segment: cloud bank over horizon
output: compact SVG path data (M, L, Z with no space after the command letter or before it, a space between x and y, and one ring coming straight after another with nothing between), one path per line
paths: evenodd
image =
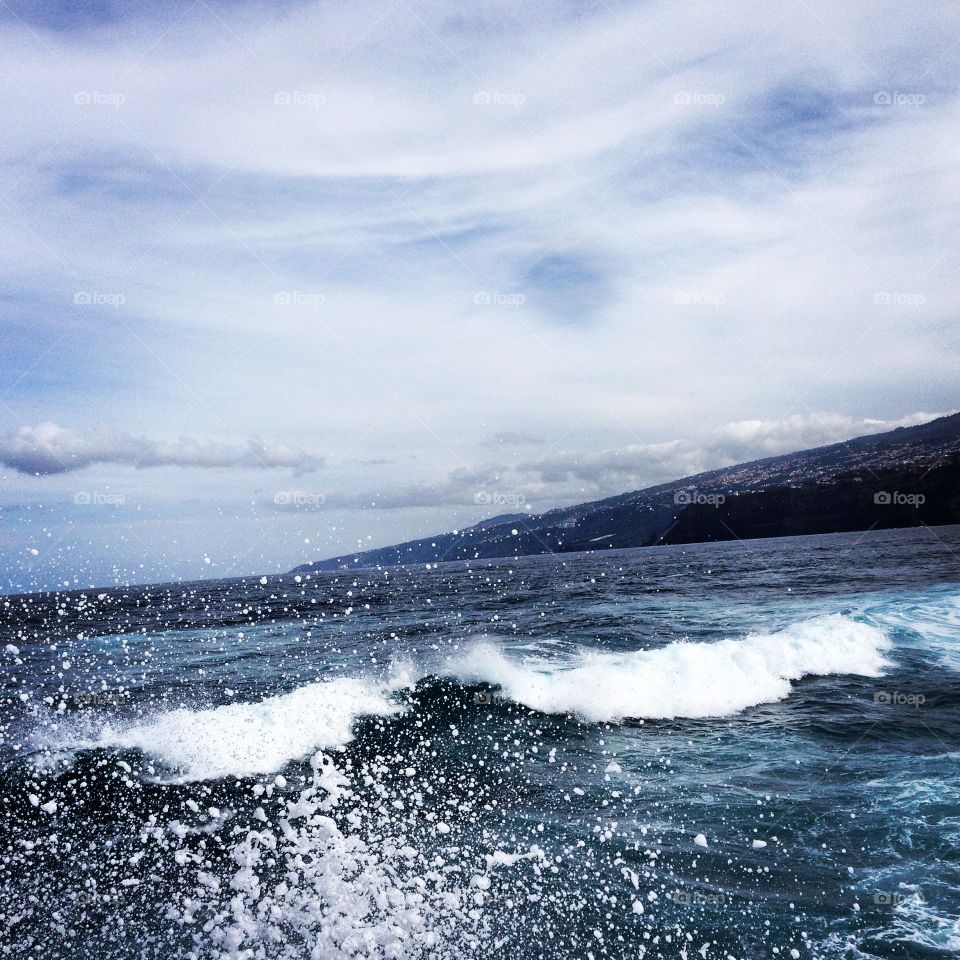
M320 490L297 488L274 491L269 501L277 511L366 510L399 510L453 506L485 506L504 500L527 509L544 509L590 497L600 497L637 489L754 459L783 454L929 422L945 413L916 412L892 421L853 418L827 414L800 415L773 421L752 420L725 424L700 441L679 439L658 444L632 445L593 452L550 451L518 463L482 463L470 468L457 468L431 482L356 490ZM251 439L241 446L187 437L166 441L135 437L116 430L83 433L48 422L32 426L24 425L0 439L0 464L20 473L40 477L77 472L96 465L123 466L137 470L168 467L255 471L288 469L294 478L339 466L297 447ZM548 446L547 439L523 436L510 442L527 448ZM390 467L390 461L383 461L377 466Z
M456 469L437 482L392 489L388 487L354 492L295 489L275 501L278 510L322 511L337 509L397 510L458 505L484 507L503 505L531 512L622 493L753 460L818 447L928 422L946 414L917 412L892 421L869 419L858 421L838 415L815 414L772 421L745 421L724 425L701 441L677 440L659 444L625 446L592 453L561 451L515 464L484 464L472 469ZM487 514L505 511L487 509Z
M0 561L23 582L39 577L55 549L65 576L79 553L104 552L126 575L144 578L288 568L303 559L441 530L482 518L477 492L507 490L535 509L623 491L729 463L849 438L958 407L960 165L960 7L939 1L908 13L895 2L809 3L776 10L763 3L611 3L592 7L418 2L73 5L12 0L0 8L0 218L0 324ZM96 492L126 498L112 513L72 499ZM24 542L41 556L22 576Z

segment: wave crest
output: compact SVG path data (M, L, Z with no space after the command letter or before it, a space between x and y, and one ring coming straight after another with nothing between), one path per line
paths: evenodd
M878 628L835 614L797 623L780 632L707 643L675 642L658 649L624 653L584 652L566 665L519 663L508 658L501 648L486 642L476 644L450 667L452 675L464 682L484 682L500 688L508 698L544 713L570 713L588 721L618 721L626 718L651 719L724 717L760 704L782 700L790 694L791 682L805 676L839 674L879 676L889 664L883 654L891 645L885 633Z
M345 745L352 739L354 722L360 716L384 716L398 713L401 708L388 699L387 691L370 680L344 677L311 684L261 701L231 704L200 710L180 707L139 722L106 720L93 737L73 739L67 746L72 750L97 748L136 749L160 758L165 764L180 771L183 780L192 781L266 773L281 769L289 760Z

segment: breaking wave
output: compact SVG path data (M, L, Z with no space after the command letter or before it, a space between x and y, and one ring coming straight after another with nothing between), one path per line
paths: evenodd
M891 644L883 630L837 614L794 624L778 633L761 633L709 643L675 642L658 649L620 653L583 651L564 661L517 659L489 638L473 643L454 660L396 672L391 681L346 677L316 683L259 701L199 709L180 707L143 720L102 719L96 729L69 735L59 749L139 749L177 770L185 781L268 773L281 769L287 762L346 745L352 739L354 723L362 717L393 715L402 710L394 694L430 676L444 675L465 683L485 683L498 688L504 697L542 713L571 714L589 722L612 722L624 720L726 717L757 705L783 700L791 694L792 682L803 677L842 674L878 677L889 664L884 654Z
M723 717L760 704L782 700L790 694L792 681L808 676L846 674L878 677L889 664L884 655L891 643L881 629L834 614L795 624L780 632L707 643L676 642L655 650L620 653L583 652L563 666L514 662L492 643L478 643L459 659L453 671L459 680L485 682L498 687L508 698L544 713L570 713L589 721Z
M310 756L314 751L339 748L351 740L355 721L362 716L388 716L402 709L388 699L387 691L364 679L343 677L311 684L258 702L239 703L199 709L181 707L141 720L106 718L94 721L94 728L89 730L90 718L85 719L86 732L67 732L65 741L55 745L61 749L139 749L179 771L185 781L209 780L230 775L240 776L267 773L281 769L289 760Z

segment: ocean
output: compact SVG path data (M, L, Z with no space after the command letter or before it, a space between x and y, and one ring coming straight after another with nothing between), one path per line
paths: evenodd
M0 709L0 955L21 958L638 958L932 958L960 956L960 526L315 574L0 597L3 694Z

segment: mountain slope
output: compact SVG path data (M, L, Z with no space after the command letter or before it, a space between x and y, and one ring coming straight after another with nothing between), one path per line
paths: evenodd
M468 529L301 565L294 572L419 563L643 546L653 544L848 530L960 522L960 503L948 491L956 489L960 456L960 412L923 424L816 448L730 466L597 501L551 510L539 515L514 515L486 520ZM890 503L877 496L889 492Z

